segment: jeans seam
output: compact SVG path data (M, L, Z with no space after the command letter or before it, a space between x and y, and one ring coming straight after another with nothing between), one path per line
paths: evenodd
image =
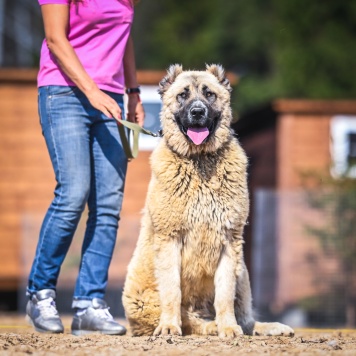
M47 90L47 95L46 100L48 101L48 105L49 109L47 112L48 112L48 118L51 136L54 148L55 158L57 162L58 170L59 181L61 181L60 165L55 140L54 138L53 131L51 113L51 97L48 92L48 88ZM56 208L54 208L52 213L50 217L47 222L46 226L44 228L43 235L41 241L41 245L40 247L38 256L41 256L44 242L47 231L51 221L56 211ZM33 275L33 279L35 282L36 278L37 268L38 264L38 260L37 259ZM58 203L60 203L61 195L60 193L60 198ZM61 185L61 189L62 191L62 187Z
M79 269L78 280L81 281L82 267L84 265L86 258L86 253L85 253L82 255L82 259L81 264ZM91 163L91 168L94 172L93 176L95 181L94 182L98 181L97 180L96 171L94 161L94 153L91 154L93 155L91 158L92 162ZM80 283L80 295L82 296L84 292L83 283ZM93 194L92 189L96 190L95 186L95 182L92 187L91 185L90 188L90 194ZM97 110L97 115L101 116L99 110ZM88 232L88 226L85 232L85 236ZM91 143L91 150L93 146L93 143ZM84 252L88 252L88 248L87 250ZM83 243L84 245L84 240Z
M80 280L80 276L82 271L82 267L85 261L85 259L86 255L84 255L86 254L82 255L81 265L79 269L78 280ZM84 284L80 283L80 295L83 295L83 285Z

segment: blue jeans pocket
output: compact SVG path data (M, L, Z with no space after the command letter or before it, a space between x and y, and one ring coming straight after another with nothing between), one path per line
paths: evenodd
M80 89L74 86L49 86L48 89L48 96L53 98L54 97L71 96L69 95L76 94L79 90Z

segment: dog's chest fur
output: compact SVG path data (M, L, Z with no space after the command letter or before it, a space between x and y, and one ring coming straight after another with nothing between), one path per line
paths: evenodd
M155 151L153 161L156 165L152 166L153 176L149 190L148 199L154 201L155 210L150 212L153 227L158 235L168 238L175 238L181 243L182 251L182 272L185 280L194 279L194 276L205 275L210 276L214 275L222 250L225 244L233 240L235 228L245 222L248 208L248 196L246 182L246 156L240 147L234 140L226 148L214 154L202 155L198 157L182 158L163 146Z

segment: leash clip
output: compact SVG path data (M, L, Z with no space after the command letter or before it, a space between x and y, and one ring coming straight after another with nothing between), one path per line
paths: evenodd
M161 129L156 133L151 132L150 135L154 137L163 137L163 130Z

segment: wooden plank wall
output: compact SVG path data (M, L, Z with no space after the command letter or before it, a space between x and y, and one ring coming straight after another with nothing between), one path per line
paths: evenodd
M333 115L317 114L281 114L279 118L277 132L278 137L277 160L278 163L277 170L278 189L293 189L301 187L302 175L307 172L322 173L328 175L331 163L330 148L330 122Z
M0 258L2 266L0 270L0 289L16 288L20 274L20 258L19 254L22 234L22 219L27 210L44 210L51 198L51 192L54 180L44 142L41 137L37 113L37 91L35 85L14 83L16 84L5 84L0 86L0 201Z

